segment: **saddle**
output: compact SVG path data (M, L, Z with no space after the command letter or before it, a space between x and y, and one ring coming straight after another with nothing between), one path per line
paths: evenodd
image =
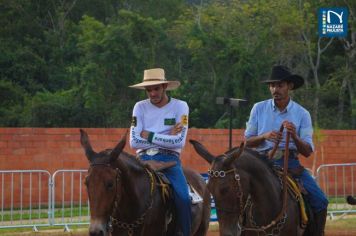
M169 162L163 162L151 160L147 160L149 161L143 161L144 164L149 168L154 171L157 177L158 183L158 184L161 188L162 199L165 201L171 197L170 190L169 192L170 187L169 187L171 184L167 177L162 173L162 170L172 167L177 164L173 161ZM187 183L189 192L190 199L192 204L197 204L203 201L202 197L198 192L191 184Z
M309 221L307 212L309 212L308 206L305 204L305 200L303 196L303 195L308 194L307 193L302 184L293 177L295 177L301 174L301 173L304 169L304 167L303 167L292 170L288 170L287 182L288 186L288 191L291 196L299 203L300 214L301 218L301 227L305 228L307 226L308 222ZM281 168L275 167L273 169L276 175L280 178L283 176L283 171Z

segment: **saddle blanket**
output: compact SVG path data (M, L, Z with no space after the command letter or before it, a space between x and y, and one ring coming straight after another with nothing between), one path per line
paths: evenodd
M197 191L189 184L188 185L189 195L191 199L192 204L196 204L202 202L203 200L203 199Z

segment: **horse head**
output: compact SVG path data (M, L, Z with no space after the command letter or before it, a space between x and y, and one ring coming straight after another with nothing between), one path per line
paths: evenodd
M302 235L304 230L300 222L298 202L293 199L291 195L287 195L287 199L282 199L282 179L276 175L268 161L255 151L250 149L244 149L244 143L241 144L239 148L234 148L226 152L222 155L215 156L210 153L203 145L196 141L190 140L198 154L211 164L209 172L209 177L208 188L214 198L219 224L220 235L228 236L239 235L243 232L247 235ZM285 209L284 200L289 201Z
M114 210L112 206L117 205L120 200L122 190L121 179L121 174L125 167L120 158L118 158L124 147L126 142L126 134L115 147L114 149L108 149L97 153L92 149L89 138L86 132L81 129L80 132L81 134L80 141L90 165L85 182L89 199L90 211L91 217L90 221L89 234L91 236L104 236L108 235L109 229L108 223Z
M215 202L219 224L220 235L240 235L240 231L238 227L238 220L243 204L246 200L246 195L244 197L241 182L243 173L238 172L234 165L235 161L239 159L244 149L244 143L241 143L240 148L235 148L227 152L222 155L214 156L200 143L194 140L190 140L190 142L193 146L198 154L211 164L210 170L208 171L209 175L208 189L212 195Z

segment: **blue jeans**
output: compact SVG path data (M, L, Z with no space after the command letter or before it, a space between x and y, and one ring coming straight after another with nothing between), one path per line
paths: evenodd
M297 179L300 179L304 187L308 193L308 194L304 196L306 200L310 205L314 213L317 213L323 210L327 209L328 203L327 197L325 195L314 179L309 173L306 169L302 173Z
M169 180L173 188L173 196L176 208L178 228L180 228L184 236L190 236L192 218L191 213L191 203L187 185L186 179L184 175L179 157L172 155L166 155L158 154L151 156L145 154L145 155L140 156L140 159L144 161L147 160L152 160L165 162L174 161L176 162L176 165L170 168L166 169L162 171Z
M317 213L323 210L327 209L328 203L327 197L316 182L314 178L311 176L307 170L303 170L303 171L300 176L296 177L296 179L299 179L303 185L308 194L304 196L305 200L309 203L314 213ZM298 159L290 157L288 163L288 168L293 169L299 167L300 167L300 163ZM283 167L283 163L284 163L283 159L281 159L273 162L275 163L273 164Z

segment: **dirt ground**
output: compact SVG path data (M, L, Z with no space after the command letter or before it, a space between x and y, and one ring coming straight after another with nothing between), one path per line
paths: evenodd
M356 234L356 216L351 216L349 217L339 218L335 220L331 220L328 218L326 225L325 235L328 236L355 236ZM219 236L218 227L218 223L214 222L210 224L209 231L207 235L208 236Z
M326 231L326 236L355 236L356 234L356 230L350 231L344 231L332 230L328 230L330 231ZM217 231L213 232L210 232L206 235L209 236L219 236L219 232L215 232Z
M25 232L9 233L5 233L3 234L0 229L0 235L5 236L42 236L46 235L55 236L88 236L87 232L82 232L78 233L71 232L73 233L67 232L51 231L30 232ZM355 236L356 234L356 230L327 230L326 232L326 236ZM207 235L208 236L219 236L219 232L214 230L215 231L209 231Z
M327 236L355 236L356 234L356 229L349 230L331 229L326 229L325 234ZM219 236L219 233L217 229L212 230L214 231L210 230L207 235L208 236Z
M87 236L88 234L87 228L83 228L75 229L71 229L71 232L63 232L63 228L57 229L48 230L44 229L40 229L39 232L32 232L31 229L22 229L21 232L14 232L10 230L6 230L0 229L0 235L3 236L48 236ZM326 230L326 236L356 236L356 217L351 219L343 219L334 221L330 220L327 221ZM207 236L219 236L218 227L218 223L211 223Z

